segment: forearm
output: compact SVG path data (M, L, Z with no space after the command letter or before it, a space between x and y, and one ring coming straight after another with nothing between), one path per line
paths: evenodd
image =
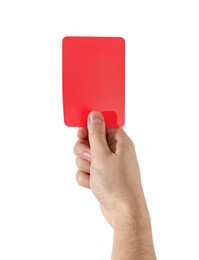
M148 224L144 224L144 222L142 226L136 226L135 224L131 223L127 223L127 224L120 226L116 227L114 231L114 239L112 255L112 260L155 260L156 258L153 243L152 237L151 226Z
M134 207L125 207L121 208L122 216L121 214L114 218L113 229L114 227L114 238L112 254L112 260L156 260L155 252L153 243L150 217L142 189L141 189L137 198L139 198L139 201L133 203Z
M118 228L118 229L114 231L114 238L112 256L111 260L155 260L156 258L151 234L151 230L149 227L143 228L139 231L140 230L136 230L129 226L128 228Z

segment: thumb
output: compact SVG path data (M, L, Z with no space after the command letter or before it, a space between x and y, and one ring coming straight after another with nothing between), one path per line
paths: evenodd
M106 136L106 132L104 119L102 113L96 111L92 111L89 115L88 120L88 134L90 146L91 153L91 157L97 158L95 157L103 157L107 156L111 152L107 143Z

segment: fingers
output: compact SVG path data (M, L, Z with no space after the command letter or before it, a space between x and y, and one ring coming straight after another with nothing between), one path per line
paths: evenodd
M87 173L80 171L78 171L76 175L76 179L79 185L86 188L90 188L90 183L89 185L90 181L90 177Z
M81 140L88 140L88 132L87 128L79 128L78 130L77 137Z
M86 141L87 137L86 138L87 132L84 128L80 128L78 132L78 137L81 139L77 141L74 147L74 152L77 157L76 159L76 163L78 170L76 175L76 179L79 185L86 188L90 188L89 182L90 178L89 174L90 172L90 149L88 145L88 142Z
M80 140L78 140L75 145L74 148L74 153L76 156L86 160L90 162L91 161L90 150L89 146L84 142Z
M78 169L83 172L90 174L90 163L84 159L82 159L78 157L76 159L76 164Z

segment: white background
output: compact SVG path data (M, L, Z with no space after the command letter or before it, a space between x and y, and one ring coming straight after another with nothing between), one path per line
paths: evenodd
M59 259L76 259L97 260L110 259L113 232L101 215L98 204L89 190L85 190L76 184L75 175L76 171L75 160L72 150L76 140L76 128L67 128L63 123L61 73L61 45L63 36L123 36L126 41L126 124L124 128L135 143L142 175L144 189L152 220L154 241L158 259L165 260L192 260L199 259L198 243L199 225L199 188L199 158L199 95L199 10L198 1L189 0L145 1L96 1L92 0L38 1L13 1L0 2L0 256L0 260Z

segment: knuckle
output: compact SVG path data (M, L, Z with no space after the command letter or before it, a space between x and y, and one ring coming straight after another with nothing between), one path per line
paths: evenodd
M74 154L77 156L82 156L83 152L83 146L84 146L81 141L77 141L73 149Z
M135 145L133 141L129 138L129 144L132 150L133 149L134 150L135 149Z
M74 154L77 155L77 153L79 145L79 141L77 141L73 149Z
M103 132L101 128L95 127L97 128L93 128L91 132L90 130L90 136L96 138L103 138L105 134L104 135L104 130Z
M90 166L88 162L83 159L77 157L76 159L76 163L77 167L80 171L86 172L90 172Z
M76 180L79 185L80 183L80 171L77 171L76 174Z
M76 165L79 169L79 160L77 156L75 161L76 163Z
M76 180L78 184L78 185L84 187L84 183L82 173L81 171L77 171L76 176Z

